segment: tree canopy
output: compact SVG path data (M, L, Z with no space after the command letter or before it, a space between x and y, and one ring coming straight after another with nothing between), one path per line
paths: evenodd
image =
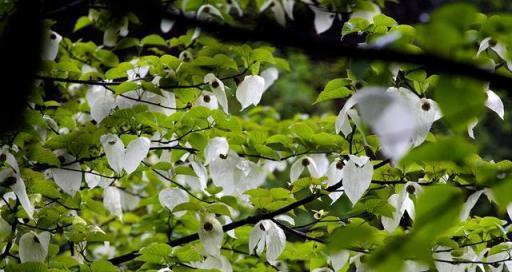
M319 271L512 271L511 219L512 215L512 123L508 121L512 78L512 8L507 1L414 1L417 7L411 10L405 0L312 0L42 1L7 0L0 3L2 43L3 54L22 63L3 63L0 74L25 76L3 92L12 92L21 104L21 118L4 110L6 123L15 121L15 127L2 127L0 157L0 269L7 271ZM33 34L19 24L21 18L33 23ZM21 51L28 46L38 54ZM31 84L27 96L22 89Z

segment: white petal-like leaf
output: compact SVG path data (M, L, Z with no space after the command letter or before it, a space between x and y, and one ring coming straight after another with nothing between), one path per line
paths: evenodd
M470 195L467 200L464 204L461 211L460 215L460 219L461 221L465 221L467 220L469 216L471 211L481 196L484 192L484 190L480 190Z
M279 71L274 67L270 67L261 72L260 76L264 78L265 85L264 83L264 91L265 91L278 79L279 75Z
M123 167L129 175L136 170L140 163L147 155L149 151L150 145L151 143L149 139L144 137L139 137L129 143L124 154Z
M121 219L123 215L121 200L121 195L119 189L115 187L111 186L104 188L104 191L103 202L105 209L106 209L112 214L116 216Z
M165 207L171 211L178 205L183 203L188 202L189 198L188 194L184 191L182 189L176 188L167 188L160 191L159 196L159 200L161 204L161 205ZM184 212L178 212L177 211L176 216L180 216L184 214Z
M44 262L48 254L48 250L50 239L50 233L45 231L38 234L31 231L26 233L20 238L19 243L19 256L22 263L29 262Z
M227 155L229 150L229 145L227 140L223 137L215 137L211 139L210 139L204 151L205 163L207 165L214 160L219 159L220 154L221 155Z
M214 215L210 214L205 216L201 219L200 228L198 232L199 238L203 246L203 250L208 254L214 256L220 256L220 251L223 241L224 237L224 233L222 229L222 225L220 223L215 217Z
M80 165L78 162L70 165L65 168L76 170L75 171L63 169L52 169L52 174L54 179L56 183L61 189L63 191L73 197L80 189L82 178L82 174Z
M350 159L345 166L343 172L343 185L345 193L354 205L363 195L368 188L371 182L373 174L373 166L370 161L366 162L363 166L357 166L353 159Z
M485 105L490 109L496 113L501 119L504 119L504 106L502 101L500 97L494 92L490 90L489 90L485 93L487 93L487 99Z
M16 182L15 184L10 186L11 190L15 193L17 198L27 214L31 220L33 217L34 209L28 197L25 184L21 177L17 176L16 178Z
M115 172L120 173L123 169L125 153L124 145L121 140L117 135L111 134L107 134L100 137L100 141L104 149L108 162L110 166Z
M236 92L236 96L237 100L241 103L241 108L242 110L246 108L252 104L256 106L260 101L262 96L265 89L265 81L263 77L255 75L250 76L245 76L244 80L238 85Z
M174 25L175 22L173 20L165 19L167 18L162 18L160 25L160 28L163 33L167 33L171 30Z
M59 34L53 31L49 30L43 34L41 57L44 60L54 61L56 57L58 52L60 42L61 42L62 38Z
M310 5L310 7L314 13L315 18L314 21L315 28L317 33L319 34L324 32L331 28L332 25L336 16L336 13L329 12L321 8L315 7L317 6Z

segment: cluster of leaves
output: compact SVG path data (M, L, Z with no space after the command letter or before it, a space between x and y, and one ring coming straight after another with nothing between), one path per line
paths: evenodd
M474 138L473 129L489 109L504 119L503 103L488 83L465 78L436 74L420 65L373 62L353 60L340 63L341 75L324 83L324 88L311 103L346 102L336 117L332 112L310 116L299 113L284 120L272 105L258 106L263 96L287 86L277 83L279 75L296 69L283 53L270 45L226 43L196 28L174 31L175 22L163 17L160 32L140 37L129 36L131 27L144 25L133 12L119 17L101 3L90 8L88 15L76 18L75 33L88 29L104 34L102 41L73 40L50 29L62 22L47 22L40 69L20 129L4 137L0 154L0 267L8 271L188 271L216 269L222 271L348 271L352 269L384 271L465 270L500 271L512 265L509 235L512 194L512 161L484 161L470 138ZM281 26L294 19L294 10L312 9L314 27L319 35L332 27L335 20L343 20L339 38L359 35L361 48L388 48L420 54L429 52L478 65L509 76L512 71L511 15L485 15L470 5L448 5L432 13L428 22L417 26L401 25L381 12L385 1L218 1L191 0L165 4L207 22L223 22L229 27L260 14L275 18Z

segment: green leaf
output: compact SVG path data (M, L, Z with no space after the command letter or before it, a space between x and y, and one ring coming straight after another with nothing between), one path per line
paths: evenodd
M139 260L151 263L162 264L168 263L168 259L172 253L172 249L169 245L162 243L154 243L150 245L143 248L139 251L141 255L136 258Z
M73 32L75 32L90 25L92 23L88 16L81 16L76 22L74 27Z
M417 148L410 151L400 162L406 164L416 162L426 162L449 161L459 161L464 159L475 153L477 151L475 146L460 138L454 137L441 139L436 142L427 143Z
M56 155L54 153L47 149L39 145L33 145L32 147L28 149L29 154L27 154L30 159L39 162L37 163L45 164L53 166L60 166L60 162Z
M486 98L483 83L466 78L455 78L444 76L442 76L439 81L434 91L434 97L440 107L443 114L443 119L454 129L459 132L465 132L468 124L480 115L483 111Z
M135 82L133 81L126 81L115 87L115 91L117 95L121 94L138 89L141 87Z
M91 266L92 272L117 272L119 271L118 268L111 263L107 261L103 260L97 260L99 261L94 261Z
M352 91L346 87L346 86L350 84L350 80L346 79L336 79L329 81L326 85L324 89L319 95L314 104L321 102L339 98L344 98L352 94Z
M337 252L342 249L349 249L355 247L360 247L366 244L371 244L377 241L379 230L365 222L360 219L357 219L349 224L341 227L335 231L330 237L328 243L328 248L330 252Z
M165 40L160 36L155 34L152 34L145 37L141 40L141 44L144 46L150 45L157 46L167 46L167 44Z

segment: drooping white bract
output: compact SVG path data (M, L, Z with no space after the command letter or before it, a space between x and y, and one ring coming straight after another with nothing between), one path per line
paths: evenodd
M339 113L335 123L336 132L342 131L346 135L352 131L348 119L348 113L349 109L356 105L361 118L372 130L378 137L380 141L382 154L394 161L398 161L409 149L412 141L415 137L418 126L414 109L406 102L408 101L399 95L391 92L386 92L384 88L374 87L365 87L354 94L351 98L347 100L344 106Z
M113 179L104 176L93 170L89 173L84 173L84 178L89 188L94 188L98 186L102 188L106 187L114 181Z
M243 16L243 10L241 9L239 4L237 0L233 0L229 1L226 1L225 8L225 13L229 14L233 8L236 12L237 12L239 17Z
M504 107L503 103L501 99L496 93L491 90L487 90L486 93L487 95L487 99L485 105L490 109L496 113L501 119L504 119Z
M307 168L311 176L315 178L319 178L325 175L329 166L329 162L325 154L311 154L313 155L303 156L296 160L292 165L290 171L290 181L292 183L298 179L304 170Z
M106 29L104 33L103 40L103 45L107 46L112 47L116 46L117 42L119 36L125 37L128 33L128 26L129 22L127 17L122 17L122 19L121 20L116 22Z
M245 76L244 80L238 85L236 92L236 99L240 102L242 110L246 108L251 105L258 105L265 90L265 81L263 77L256 75L251 75L249 76Z
M228 259L224 256L222 255L216 256L212 256L208 255L202 262L193 262L189 263L190 266L195 268L208 270L211 269L216 269L220 271L227 272L231 272L233 271L232 266Z
M0 182L5 182L6 179L15 179L14 184L9 186L13 192L30 219L33 219L34 208L29 199L27 193L25 184L23 180L20 175L20 172L18 164L14 156L9 152L9 148L5 145L0 151L0 155L5 155L5 163L12 168L6 168L0 171Z
M485 191L486 190L480 190L470 195L464 204L461 211L459 216L461 221L463 222L467 220L469 218L470 214L471 211L481 196Z
M164 33L168 33L173 28L175 21L167 19L168 18L162 18L160 25L160 30Z
M215 17L217 17L223 19L223 17L221 13L217 8L210 4L205 4L201 6L200 6L197 12L197 18L201 19L202 20L212 19Z
M101 135L100 141L105 151L106 156L110 166L115 172L120 173L124 169L129 174L135 171L142 160L145 158L149 151L150 145L150 140L144 137L139 137L131 141L125 149L124 145L119 137L113 134Z
M334 271L340 271L345 265L349 260L350 254L351 253L347 250L341 250L337 252L335 252L330 254L329 259Z
M261 6L259 12L263 12L265 10L269 7L270 7L272 11L277 22L282 26L286 26L286 16L284 8L282 4L279 0L266 0ZM287 8L289 9L289 4L287 4L288 6Z
M385 230L391 233L397 228L403 215L407 212L409 217L414 221L415 215L415 208L414 203L410 197L410 193L411 194L417 195L423 192L423 188L419 184L415 182L407 182L402 189L399 194L395 194L391 195L388 199L388 203L395 209L393 213L393 218L382 216L381 221Z
M82 171L79 163L77 161L71 164L68 163L75 161L75 157L68 154L59 155L64 158L63 163L65 164L69 164L62 168L55 168L51 169L51 173L55 182L60 188L63 191L73 197L80 189L81 184L82 180Z
M503 103L501 99L496 93L491 90L488 89L486 92L487 96L487 99L485 104L487 108L491 109L493 111L503 120L504 120L504 107ZM475 138L474 135L473 129L475 128L478 123L478 119L475 118L475 119L468 124L467 131L469 136L473 139Z
M398 88L391 87L386 92L397 94L404 98L409 104L412 107L417 126L416 126L414 134L411 141L412 146L415 147L423 143L434 122L440 119L442 116L441 112L436 102L431 99L421 98L410 90L402 87Z
M342 181L343 177L343 170L344 164L341 160L337 159L332 162L329 166L327 172L327 184L328 186L332 186ZM333 203L343 195L343 191L338 191L340 192L333 192L329 193L329 197L330 197L332 201L331 204Z
M172 212L174 208L180 204L184 203L189 201L189 197L187 193L183 190L178 188L168 188L161 190L159 194L159 200L160 204L170 210ZM177 212L174 214L178 217L179 217L186 213L183 211L179 211L181 212Z
M228 102L226 94L225 89L224 83L213 74L211 73L207 73L209 74L206 74L203 81L208 84L209 84L210 88L215 96L218 103L222 108L225 113L229 113Z
M176 182L184 186L188 186L194 191L202 192L206 189L208 178L208 173L206 168L201 164L192 159L189 158L190 163L189 164L195 172L196 176L189 175L183 174L177 174L175 178Z
M480 42L479 49L478 48L477 56L481 54L484 50L490 49L494 51L502 60L506 62L507 68L512 71L512 61L508 56L508 51L505 44L502 43L495 40L490 37L487 37Z
M258 255L262 254L264 249L266 249L266 257L267 261L271 264L275 264L276 260L280 255L284 249L286 244L286 237L284 231L275 223L271 220L261 220L254 226L250 234L249 241L249 252L251 255L255 251Z
M114 109L116 105L116 99L114 95L108 90L103 86L97 85L93 86L87 91L86 98L90 108L91 116L93 120L99 123L107 116L111 113L112 109Z
M333 24L335 17L336 17L336 13L330 12L322 8L317 7L313 5L310 5L310 7L314 13L315 18L314 23L315 29L318 35L330 29Z
M265 182L266 172L260 166L253 162L239 157L236 153L229 151L227 155L222 158L218 158L212 161L209 166L210 175L214 184L223 188L222 194L227 195L231 195L241 197L244 201L248 197L242 193L248 190L256 188Z
M215 137L210 139L204 151L205 165L207 165L212 161L219 158L220 155L225 156L228 154L229 150L229 145L227 139L223 137Z
M218 109L219 105L217 98L212 92L206 91L202 91L200 96L197 99L195 103L195 105L200 106L202 106L212 110L217 109Z
M278 171L284 171L286 168L287 164L286 160L280 161L268 160L264 159L263 162L263 168L268 174L272 173L277 170Z
M358 157L353 155L349 155L349 159L345 165L343 169L343 185L344 191L354 206L364 194L370 185L372 179L373 173L373 166L369 158L365 156Z
M271 67L262 71L260 75L263 77L264 81L264 92L277 80L279 76L279 72L277 68L273 67Z
M57 33L53 31L49 30L47 30L43 35L41 58L43 60L47 60L51 61L55 60L56 57L58 53L59 45L62 39L62 37Z
M294 20L293 10L295 2L294 0L282 0L282 4L285 12L288 17L292 20Z
M208 214L202 216L200 222L200 227L198 233L200 241L203 247L203 250L206 254L217 257L220 256L220 251L224 238L224 234L221 223L216 219L214 214Z
M106 209L112 214L116 216L120 219L122 219L123 213L121 199L121 193L119 189L113 186L109 186L104 189L103 202L105 209Z
M48 254L48 249L51 236L49 232L45 231L40 233L36 233L31 231L26 233L20 238L19 243L19 256L22 263L31 262L44 262Z

